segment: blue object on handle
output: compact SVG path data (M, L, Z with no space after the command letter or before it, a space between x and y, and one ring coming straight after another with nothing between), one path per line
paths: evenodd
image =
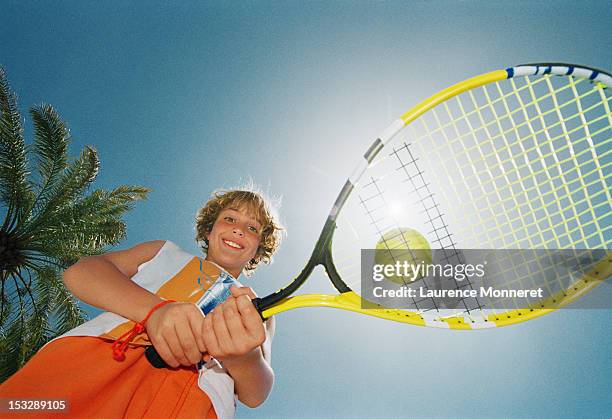
M196 304L203 312L206 316L219 304L226 300L231 294L230 290L231 286L235 286L240 287L239 282L226 272L222 271L218 278L213 284L205 293Z

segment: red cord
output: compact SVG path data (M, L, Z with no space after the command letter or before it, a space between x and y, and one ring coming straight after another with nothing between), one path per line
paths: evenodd
M143 333L145 330L145 324L152 314L158 309L167 304L175 302L175 300L166 300L159 303L152 308L149 312L144 319L139 322L135 323L134 327L125 333L121 336L114 342L112 347L113 353L113 358L117 361L123 361L125 358L125 353L127 350L129 344L133 339L137 335Z

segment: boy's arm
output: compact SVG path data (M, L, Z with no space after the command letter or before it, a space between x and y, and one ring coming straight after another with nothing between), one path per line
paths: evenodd
M271 391L274 381L274 374L271 364L271 342L274 330L274 318L270 318L264 323L266 339L262 345L253 349L246 357L229 359L224 364L235 382L235 389L240 401L249 407L256 407L262 404L266 399Z
M249 287L238 288L232 287L232 296L206 316L202 335L209 354L221 361L234 380L236 393L240 401L250 407L256 407L264 402L271 390L274 380L274 374L270 364L270 339L266 340L267 335L271 338L274 328L274 320L268 320L265 326L250 300L256 296ZM261 346L265 343L267 347Z
M159 240L143 243L126 250L110 252L103 255L84 257L64 272L63 277L65 285L76 297L89 304L137 322L142 320L154 306L164 300L136 284L131 278L138 270L139 265L153 258L163 246L164 241ZM190 366L198 363L205 348L204 343L199 334L192 332L201 330L203 319L201 312L193 303L172 303L164 306L155 311L146 323L147 333L158 352L168 365L175 367L181 365Z
M155 305L163 300L159 297L138 285L130 279L137 271L139 265L153 258L163 245L165 241L152 241L137 245L130 249L107 253L102 255L85 257L64 271L63 277L66 287L79 299L98 308L118 314L126 318L136 321L141 321Z

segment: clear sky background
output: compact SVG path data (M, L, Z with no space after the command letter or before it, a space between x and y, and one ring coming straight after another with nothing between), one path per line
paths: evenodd
M128 236L118 249L153 239L167 239L196 254L194 214L214 189L239 185L250 178L284 201L280 213L289 233L273 265L260 270L248 283L261 295L274 291L296 274L308 257L334 199L353 166L380 131L411 106L448 85L479 73L528 62L557 61L579 63L612 70L612 8L608 1L394 1L181 2L5 1L0 2L0 65L4 66L25 116L29 106L43 102L54 105L70 127L73 138L70 151L75 157L85 145L93 145L100 154L101 170L94 186L112 188L121 184L137 184L154 188L148 200L138 204L127 218ZM610 310L566 310L517 326L492 331L454 332L408 326L329 309L305 309L278 315L274 348L275 388L265 405L255 410L240 407L239 417L283 418L458 417L535 417L606 416L612 411ZM326 279L319 271L304 291L331 291ZM25 132L31 141L31 125Z

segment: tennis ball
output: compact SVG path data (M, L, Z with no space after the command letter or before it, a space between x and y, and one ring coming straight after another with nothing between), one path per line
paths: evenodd
M432 263L432 252L429 244L426 238L417 230L410 228L396 228L386 231L376 244L375 257L375 264L384 265L392 265L396 266L399 261L401 268L401 272L395 272L395 275L384 276L389 280L400 285L408 284L414 281L421 279L422 275L418 274L414 276L414 270L418 269L419 265L426 265Z

